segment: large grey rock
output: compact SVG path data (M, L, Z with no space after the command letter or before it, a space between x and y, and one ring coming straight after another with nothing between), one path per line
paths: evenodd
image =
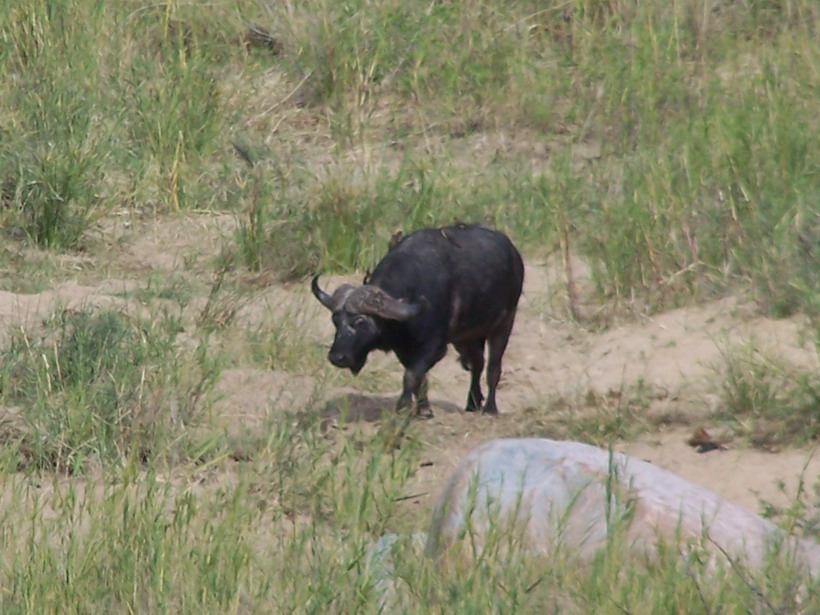
M481 548L494 524L510 523L521 532L523 544L529 551L546 554L560 542L582 557L588 557L606 544L611 527L622 527L628 548L651 553L660 538L669 543L692 541L702 546L716 558L729 556L752 568L760 567L769 549L778 546L790 549L797 563L814 576L820 572L820 545L788 536L771 522L718 496L714 493L667 471L640 460L580 443L554 441L546 439L500 439L486 442L468 453L453 474L440 496L435 508L426 546L426 554L436 557L469 532L471 545Z

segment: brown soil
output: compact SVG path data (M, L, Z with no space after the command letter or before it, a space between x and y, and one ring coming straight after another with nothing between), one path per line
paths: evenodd
M506 356L497 418L463 413L469 379L451 353L432 371L430 393L436 417L413 425L411 436L422 441L422 464L411 488L418 496L408 504L420 511L428 510L446 476L468 449L489 438L508 436L561 436L562 430L550 419L566 415L588 398L617 399L640 386L647 399L646 422L637 438L616 441L615 448L649 461L707 487L748 509L759 510L762 500L780 506L789 504L801 474L810 486L820 474L820 456L807 449L787 449L767 453L729 439L708 453L699 453L686 442L696 428L702 427L722 437L726 429L711 418L720 401L716 391L717 375L727 350L750 339L795 363L817 367L817 352L800 342L800 318L773 320L761 316L746 301L732 297L640 318L595 333L566 319L559 267L532 260L527 263L527 275L517 323ZM230 216L199 215L158 222L118 219L101 231L106 253L105 278L68 280L43 293L26 295L0 291L0 340L16 328L33 325L55 308L125 306L133 300L123 298L123 291L144 286L147 274L154 272L191 277L197 294L188 309L201 309L207 297L213 263L235 222ZM348 420L382 424L400 389L401 369L394 357L378 354L364 369L384 372L384 385L369 391L364 382L323 367L322 374L296 374L245 367L226 369L217 387L220 395L216 407L230 427L259 425L272 414L305 406L322 381L331 419L334 405L349 407ZM306 284L269 285L241 304L235 320L239 326L252 326L275 314L298 309L308 344L327 346L333 334L329 315L313 300ZM361 276L323 278L322 283L333 288L344 279L358 282Z

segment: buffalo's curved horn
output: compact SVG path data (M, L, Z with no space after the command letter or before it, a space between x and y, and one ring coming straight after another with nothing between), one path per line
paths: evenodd
M318 280L321 274L317 274L312 278L311 287L312 293L323 306L332 311L335 307L333 297L319 287Z
M354 291L354 287L349 284L343 284L331 295L321 289L318 284L319 273L312 280L311 285L311 289L314 295L320 303L328 309L332 311L342 306L345 302L348 296Z
M410 303L393 297L377 286L365 285L355 290L348 299L345 306L349 311L378 316L382 318L390 320L405 321L423 312L428 306L427 301L423 299L416 303Z

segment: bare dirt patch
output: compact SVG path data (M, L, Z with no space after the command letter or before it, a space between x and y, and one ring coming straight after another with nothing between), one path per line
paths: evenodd
M732 444L702 455L685 442L698 425L719 433L723 429L710 418L718 403L714 382L728 348L753 338L798 365L816 366L817 352L800 341L801 319L772 320L761 316L748 304L733 297L642 318L599 332L590 331L566 319L553 299L561 290L560 269L530 260L518 319L505 359L498 418L463 413L469 380L451 352L431 373L430 393L435 418L413 423L408 436L422 442L422 464L410 488L415 497L407 502L411 510L429 511L442 483L466 451L486 439L508 436L560 436L567 431L554 419L567 415L568 407L589 405L596 400L616 406L631 390L646 396L646 423L633 439L615 441L616 449L655 463L751 509L759 509L763 501L780 506L788 505L801 475L810 485L820 473L820 456L805 448L767 453ZM258 429L284 411L298 411L308 404L323 409L327 422L358 421L378 424L392 411L401 383L401 369L394 357L380 354L370 359L363 378L355 379L330 367L326 361L301 363L301 373L239 365L223 371L212 406L229 430ZM118 229L116 262L125 279L107 279L88 287L69 282L37 295L0 292L0 339L6 339L13 329L31 325L57 307L136 308L126 292L142 287L150 271L198 273L199 266L217 254L233 221L230 217L200 216L191 228L189 218ZM324 354L333 332L328 313L316 305L305 285L272 285L256 292L238 308L236 321L240 327L260 326L270 319L298 317L304 347ZM207 296L207 285L201 286L189 309L200 309ZM343 281L360 282L360 276L322 278L330 288ZM380 379L380 387L372 387L374 372Z

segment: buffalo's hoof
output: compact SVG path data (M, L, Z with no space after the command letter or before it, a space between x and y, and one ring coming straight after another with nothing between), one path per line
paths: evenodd
M483 396L477 399L470 397L467 402L467 404L465 408L465 412L478 412L482 410Z
M428 407L419 407L417 410L417 417L423 419L430 419L434 417L433 411L432 411L431 407L427 406Z

